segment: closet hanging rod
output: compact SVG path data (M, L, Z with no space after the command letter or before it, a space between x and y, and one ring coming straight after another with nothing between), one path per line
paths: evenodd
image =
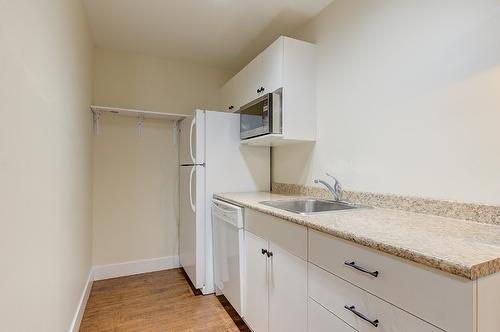
M118 115L130 117L134 117L138 118L142 116L145 119L149 118L152 119L160 119L176 121L181 120L187 117L187 115L168 113L156 112L148 111L133 109L117 108L113 107L99 106L91 105L90 110L95 114L105 115L109 114L114 115Z

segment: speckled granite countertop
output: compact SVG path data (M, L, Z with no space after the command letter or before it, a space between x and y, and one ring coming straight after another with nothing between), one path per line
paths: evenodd
M273 194L266 192L254 192L252 193L225 193L213 195L217 198L312 228L332 235L350 241L450 273L470 279L477 279L500 271L500 226L484 224L450 218L379 208L372 208L340 211L329 213L323 213L305 216L270 207L259 203L266 200L296 199L304 197Z

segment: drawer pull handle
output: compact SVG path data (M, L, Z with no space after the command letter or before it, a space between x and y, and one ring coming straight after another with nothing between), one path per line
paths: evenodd
M361 313L357 311L353 305L351 306L345 305L344 308L348 310L360 318L364 320L369 323L375 327L378 327L379 323L379 319L371 320L367 317Z
M261 249L261 253L264 255L268 254L268 251L265 249Z
M366 269L360 266L356 265L357 264L353 261L349 262L345 261L344 264L353 268L359 271L369 274L374 277L378 277L379 273L378 271L373 271L373 272Z

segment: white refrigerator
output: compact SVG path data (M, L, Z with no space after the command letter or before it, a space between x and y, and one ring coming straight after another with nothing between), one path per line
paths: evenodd
M239 114L223 112L196 110L193 116L185 118L180 125L179 156L180 160L179 183L180 208L179 243L179 256L180 262L194 286L205 294L213 293L214 289L211 211L211 200L214 192L270 191L270 147L251 146L240 144L240 129Z

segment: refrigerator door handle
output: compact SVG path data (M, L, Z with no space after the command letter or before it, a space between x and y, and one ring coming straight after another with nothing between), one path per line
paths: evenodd
M193 119L191 123L190 129L189 140L189 148L190 154L193 164L196 164L195 155L194 157L192 145L193 144L192 140L193 134L193 130L196 123L196 117L193 117Z
M189 182L189 193L190 205L193 212L196 213L196 207L194 203L193 204L192 187L192 182L193 176L196 170L196 166L193 166L190 173Z

